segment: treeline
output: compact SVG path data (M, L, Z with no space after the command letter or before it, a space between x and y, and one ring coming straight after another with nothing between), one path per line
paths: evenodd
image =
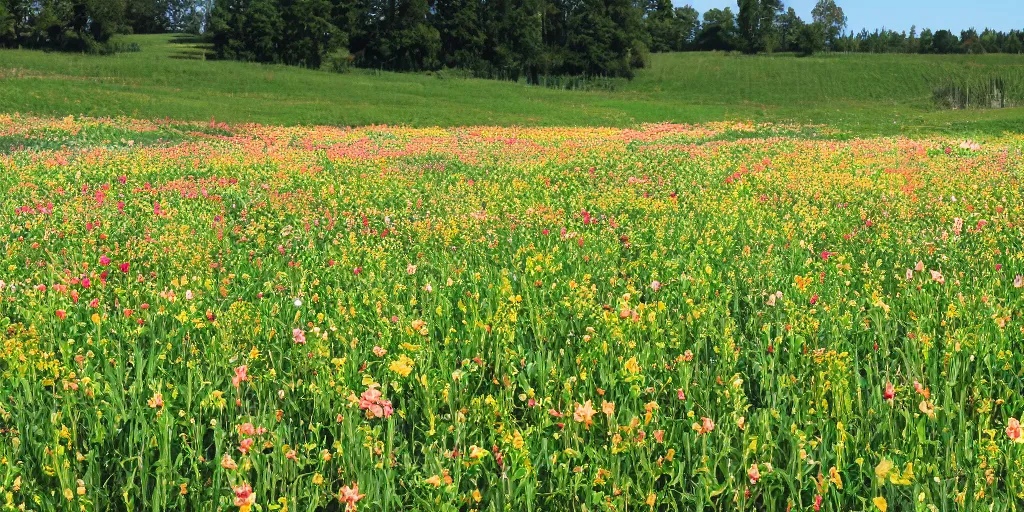
M468 70L476 76L518 80L522 76L535 83L540 75L561 74L631 76L633 69L643 66L648 50L643 10L629 0L219 0L210 18L215 48L220 57L263 62L278 62L319 68L325 64L337 69L351 65L397 71L420 71L447 67Z
M846 33L847 18L835 0L819 0L806 21L779 0L737 0L737 8L711 9L701 14L691 6L674 7L671 0L0 0L0 46L92 51L104 45L114 33L187 32L209 36L219 58L343 70L353 65L401 72L457 68L477 76L536 82L541 75L631 77L636 69L644 66L649 52L689 51L796 52L804 55L825 51L891 53L1024 53L1024 31L964 30L958 35L948 30L898 32L887 29Z
M0 47L38 48L71 51L98 51L115 33L202 32L204 25L204 13L212 9L212 0L0 0Z

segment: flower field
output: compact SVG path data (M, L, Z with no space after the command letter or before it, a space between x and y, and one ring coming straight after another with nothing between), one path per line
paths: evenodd
M1024 383L1024 137L1008 135L973 144L951 139L848 139L821 127L740 124L646 125L635 129L303 127L5 116L0 125L0 510L93 511L702 510L1021 510L1024 506L1024 439L1021 435Z

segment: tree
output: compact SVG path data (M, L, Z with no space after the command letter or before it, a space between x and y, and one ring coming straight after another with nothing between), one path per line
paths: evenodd
M916 25L912 25L907 41L906 52L913 54L919 53L920 40L917 36L917 29Z
M436 0L434 4L434 12L433 23L439 33L442 64L449 67L458 67L468 69L479 69L486 40L486 35L481 24L478 8L480 4L478 0Z
M167 14L169 9L166 0L128 0L125 5L125 23L133 33L158 33L167 32L169 25Z
M84 0L79 9L84 19L83 29L88 30L88 38L98 43L105 43L120 29L124 19L125 4L123 0ZM81 39L83 32L79 30Z
M934 53L944 54L959 53L960 45L958 38L948 30L939 30L934 35L932 45Z
M670 0L649 0L646 5L644 21L645 27L649 35L651 52L667 52L676 49L676 42L678 38L676 34L675 13Z
M918 53L931 53L933 50L933 40L934 36L932 31L926 28L921 32L919 41L918 46Z
M531 83L537 83L544 59L543 20L543 4L535 0L492 0L483 11L486 17L484 24L487 41L483 55L490 69L490 76L515 81L525 75ZM565 66L566 60L559 60L558 67ZM563 20L568 23L567 17Z
M17 32L15 19L8 6L5 2L0 2L0 47L9 47L14 46L17 42Z
M567 48L569 52L569 58L566 64L568 73L592 76L621 76L629 72L628 56L623 51L628 44L625 34L620 30L603 0L583 0L580 6L571 13L568 22Z
M697 40L697 47L702 50L718 50L729 51L735 49L737 36L735 16L729 7L722 9L711 9L705 12Z
M281 28L283 21L276 3L272 0L252 0L247 14L246 29L243 34L243 43L249 56L248 60L267 63L279 62L282 60L279 47L282 42L283 35Z
M674 30L675 40L673 46L673 51L683 51L692 48L696 41L700 28L700 13L690 5L686 5L683 7L676 8L674 14Z
M834 49L838 38L845 28L847 23L847 18L841 7L838 6L834 0L819 0L812 10L812 19L814 23L820 24L824 33L824 41L828 49Z
M328 0L281 0L279 7L283 21L282 34L282 42L278 51L280 62L316 69L320 68L325 57L336 48L347 44L345 37L331 22L332 7ZM272 20L272 11L267 9L267 17ZM269 2L274 0L252 0ZM251 19L250 26L254 25Z
M979 36L976 30L973 27L967 30L961 31L961 48L964 53L973 54L982 54L986 52L984 47L981 43Z
M737 17L737 24L743 51L747 53L755 53L766 50L774 34L774 22L776 17L782 10L782 0L738 0L739 11Z
M825 34L826 28L821 23L816 22L807 24L800 27L797 39L797 51L802 55L807 56L824 51L825 47Z
M799 44L798 41L801 30L805 24L799 17L791 6L784 14L780 14L776 22L779 46L779 50L789 52L798 51Z

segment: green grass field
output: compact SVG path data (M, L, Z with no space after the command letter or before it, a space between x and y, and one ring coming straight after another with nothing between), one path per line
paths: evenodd
M125 115L142 118L210 119L237 122L340 125L403 124L416 126L491 125L560 125L627 126L648 122L702 122L722 120L784 121L831 124L854 134L882 134L935 132L992 133L1018 129L1024 119L1024 109L941 111L930 103L934 84L955 76L1004 77L1016 98L1024 97L1024 56L952 56L840 55L800 58L789 55L749 57L698 53L653 55L651 66L630 82L622 80L610 91L563 91L495 81L441 77L437 75L383 73L361 70L342 75L290 67L194 59L202 53L180 36L124 36L142 46L142 51L106 57L16 50L0 51L0 111L54 115L83 114L95 116Z

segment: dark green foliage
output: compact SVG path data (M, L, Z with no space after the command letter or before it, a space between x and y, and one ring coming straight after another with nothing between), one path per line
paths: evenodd
M487 37L481 22L479 1L474 0L436 0L434 4L434 26L438 29L441 45L442 65L449 67L455 67L474 70L480 68L482 64L482 54L485 48Z
M837 40L847 24L847 18L842 9L836 4L835 0L819 0L812 11L812 18L814 23L819 24L822 30L824 39L824 44L829 48L835 48Z
M737 25L741 43L741 49L746 53L756 53L770 49L775 33L775 26L774 21L783 8L781 0L738 0Z
M780 14L776 20L777 32L777 50L785 52L791 52L798 51L799 45L799 35L805 25L791 6L784 14Z
M805 56L824 51L826 46L826 35L827 27L818 22L807 24L803 24L799 29L797 35L797 43L794 50Z
M169 24L168 15L169 8L165 0L127 0L125 8L125 26L134 33L159 33L165 31Z
M730 51L736 49L738 42L738 37L735 17L731 8L721 9L712 9L704 13L700 32L697 37L697 47L702 50L717 50Z
M17 41L16 21L14 16L9 9L9 6L0 0L0 46L5 47L10 46Z

